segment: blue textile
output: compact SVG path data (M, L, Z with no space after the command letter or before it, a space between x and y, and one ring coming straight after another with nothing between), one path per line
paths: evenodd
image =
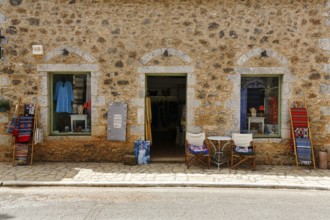
M296 143L297 147L308 147L310 148L311 146L310 139L306 139L296 138Z
M240 130L247 130L247 125L246 121L247 113L247 88L241 88L241 98L240 102L241 106L240 121Z
M75 101L74 100L74 98L72 86L71 82L67 81L64 83L61 81L60 81L56 83L54 95L54 100L57 101L56 108L56 112L63 112L72 113L72 106L71 102Z
M297 152L298 160L301 161L310 162L311 160L311 146L310 139L305 139L297 138L296 140Z
M17 121L16 128L18 131L17 137L15 141L20 143L29 142L31 137L33 127L33 123L34 117L32 116L20 116L18 120Z
M201 154L199 153L204 154L208 154L208 149L207 147L203 145L204 146L190 145L189 144L189 149L192 154Z

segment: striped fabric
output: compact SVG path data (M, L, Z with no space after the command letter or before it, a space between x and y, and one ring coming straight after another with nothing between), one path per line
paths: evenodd
M18 135L16 139L16 142L22 143L29 142L30 140L33 127L33 116L20 116L18 120L17 127L18 125Z
M305 108L291 108L291 115L292 119L293 127L297 128L297 127L301 128L306 127L308 127L308 120L307 109Z
M297 131L298 133L293 134L291 130L291 142L290 140L291 151L294 151L294 145L293 140L298 137L296 136L301 133L301 129L306 128L308 128L308 118L307 109L305 108L291 108L290 111L291 111L291 115L292 121L291 126L293 127L294 131ZM306 138L305 136L304 138ZM308 136L307 138L309 138Z
M26 165L28 164L29 156L29 145L27 144L22 144L18 143L16 144L15 145L15 156L16 164L19 165Z
M304 163L311 163L311 144L310 139L305 139L297 138L296 140L297 152L298 160Z

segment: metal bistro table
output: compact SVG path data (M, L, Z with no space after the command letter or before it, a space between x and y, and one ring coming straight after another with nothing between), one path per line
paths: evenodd
M214 154L212 157L211 162L217 165L219 170L221 164L228 163L229 159L230 158L224 158L224 150L226 146L230 144L231 137L221 136L211 136L206 138L209 139L214 149ZM218 146L217 146L211 141L216 141L218 142ZM221 146L221 141L226 141L222 147Z

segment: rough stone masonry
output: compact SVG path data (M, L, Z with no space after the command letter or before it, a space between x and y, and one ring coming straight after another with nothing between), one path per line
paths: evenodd
M188 74L188 128L192 130L203 130L209 133L220 133L225 130L236 129L239 124L239 97L240 75L245 74L283 74L281 138L269 139L256 139L258 147L257 164L292 164L294 158L289 149L289 139L290 134L288 104L291 100L305 98L309 109L315 149L326 148L330 150L330 103L329 99L330 59L330 1L322 0L245 0L239 1L211 0L207 1L195 0L51 0L0 0L0 29L5 38L0 42L4 50L4 59L0 61L0 96L10 99L12 108L10 112L0 113L0 161L10 161L12 157L11 136L5 132L4 125L10 120L19 96L28 102L37 98L41 108L41 121L46 134L44 144L35 147L35 160L48 161L123 161L125 153L132 152L133 140L144 136L144 75L149 72L158 73L167 72ZM57 137L48 135L50 123L49 108L49 73L58 71L89 71L92 75L92 91L93 105L92 136ZM107 106L110 101L128 102L127 141L123 143L106 140ZM43 45L44 56L32 56L32 45ZM268 57L259 57L262 50L267 51ZM161 56L166 48L169 53L167 57ZM68 55L63 57L62 50L68 50Z

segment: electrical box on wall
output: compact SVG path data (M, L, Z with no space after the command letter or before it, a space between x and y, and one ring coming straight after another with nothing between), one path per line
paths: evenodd
M32 48L32 54L38 56L43 55L43 46L41 45L33 45Z

